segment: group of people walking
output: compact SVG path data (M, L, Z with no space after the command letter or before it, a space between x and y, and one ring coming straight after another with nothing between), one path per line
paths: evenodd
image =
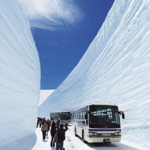
M43 138L44 141L46 136L48 137L48 133L50 130L51 138L50 147L55 147L55 142L56 144L56 150L64 150L63 146L63 142L65 139L65 133L68 129L67 124L65 124L65 128L64 130L64 125L62 124L60 124L60 119L58 119L56 123L54 121L52 117L49 121L49 118L46 122L45 118L38 118L37 121L37 129L39 125L39 127L41 127L42 134Z

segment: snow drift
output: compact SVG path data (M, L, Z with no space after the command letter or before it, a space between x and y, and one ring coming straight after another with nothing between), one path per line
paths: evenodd
M150 0L116 0L113 5L103 25L81 60L78 64L66 79L50 97L39 107L39 116L49 116L49 111L63 110L74 110L90 102L105 102L119 105L120 110L124 110L127 118L122 123L122 138L135 143L141 142L141 146L150 147L150 119L149 115L150 109L150 14Z
M35 133L36 121L40 91L40 71L39 58L32 35L30 29L29 23L23 14L21 9L16 0L1 0L0 3L0 136L0 146L11 143L12 141L20 139Z

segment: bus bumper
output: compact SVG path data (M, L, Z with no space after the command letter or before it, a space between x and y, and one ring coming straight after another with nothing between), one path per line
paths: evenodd
M103 143L116 142L121 142L121 137L89 137L87 136L85 140L89 143ZM107 140L110 142L106 142ZM108 139L109 139L110 140L108 140Z

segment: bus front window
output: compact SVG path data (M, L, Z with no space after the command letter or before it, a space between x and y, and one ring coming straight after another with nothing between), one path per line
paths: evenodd
M118 111L118 107L116 106L101 106L95 105L93 106L94 105L90 106L89 117L89 127L92 128L120 128L120 120Z
M62 112L60 116L61 120L70 119L71 119L71 115L70 112Z

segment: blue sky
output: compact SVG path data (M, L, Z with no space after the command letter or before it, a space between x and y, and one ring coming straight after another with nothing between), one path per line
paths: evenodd
M98 32L106 17L108 12L112 6L114 0L63 0L48 0L43 0L44 2L40 4L37 0L33 0L33 3L22 0L19 0L27 17L29 18L32 30L33 35L39 54L41 66L41 89L56 89L65 79L77 64Z

